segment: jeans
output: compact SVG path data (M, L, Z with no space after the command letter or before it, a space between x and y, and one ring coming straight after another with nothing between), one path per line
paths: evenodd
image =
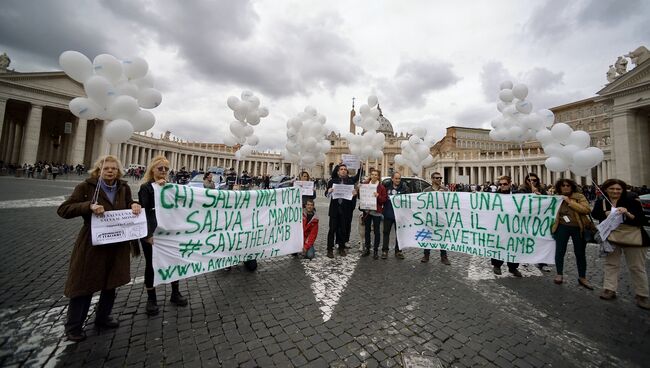
M366 215L364 220L365 230L365 248L368 249L370 248L371 236L371 230L374 230L374 236L373 249L375 252L378 251L380 240L380 229L382 216L378 216Z
M383 240L382 251L387 252L389 249L389 244L391 229L395 226L395 220L393 219L384 218L383 225ZM395 249L396 253L400 251L398 241L396 236Z
M570 237L573 242L575 255L577 264L578 274L580 278L586 278L586 244L582 236L580 228L576 226L570 226L562 224L559 224L554 236L556 243L556 248L555 259L557 274L559 275L563 275L564 260L569 239Z

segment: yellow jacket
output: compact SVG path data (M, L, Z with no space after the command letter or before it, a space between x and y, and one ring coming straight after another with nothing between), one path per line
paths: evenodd
M570 209L569 216L572 222L578 223L581 233L585 225L592 221L590 219L588 215L592 212L591 211L588 201L584 195L579 193L573 193L570 197L568 204ZM560 222L559 220L560 212L558 211L555 221L550 232L554 233L557 229Z

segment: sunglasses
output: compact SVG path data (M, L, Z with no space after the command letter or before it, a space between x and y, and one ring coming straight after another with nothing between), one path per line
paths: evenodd
M499 183L499 186L505 186L509 185L509 183Z
M571 185L569 184L561 184L561 187L571 187Z
M442 177L433 177L433 179L438 180L438 179L442 179Z
M160 167L159 168L158 166L157 171L162 172L164 172L169 171L169 167L163 166Z

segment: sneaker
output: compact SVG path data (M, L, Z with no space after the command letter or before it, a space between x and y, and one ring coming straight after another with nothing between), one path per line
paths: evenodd
M445 255L443 256L441 256L441 263L445 265L451 265L451 264L447 256Z
M159 308L157 304L156 300L150 299L147 300L146 309L146 314L150 316L154 316L159 314Z
M74 331L66 332L66 336L67 340L77 343L86 340L87 337L85 332L83 330L81 331Z
M616 292L612 291L613 290L604 289L601 294L600 297L600 299L607 300L612 300L616 298Z
M517 269L513 269L508 271L514 276L519 278L523 277L523 276L519 270Z
M334 254L332 249L328 249L327 252L327 257L330 258L334 258Z
M381 259L385 259L384 260L388 258L388 251L382 251Z
M638 296L635 296L637 306L643 309L650 310L650 302L648 301L648 297L643 297L636 295Z
M397 251L396 253L395 251L395 257L398 259L405 259L405 258L402 252L401 251Z
M502 275L502 273L501 268L497 266L493 266L493 273L496 275Z
M177 305L178 306L186 306L188 303L187 298L186 298L180 294L180 292L176 293L172 293L170 300L170 302Z

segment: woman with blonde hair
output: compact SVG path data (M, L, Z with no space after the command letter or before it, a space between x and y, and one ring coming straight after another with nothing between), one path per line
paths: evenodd
M154 275L152 260L152 248L154 243L153 234L157 226L157 222L155 212L154 190L153 185L157 185L164 186L167 182L167 175L170 169L170 164L166 157L162 156L157 156L152 159L147 168L140 187L138 194L139 199L146 213L147 217L148 232L146 237L140 240L145 258L145 285L147 292L148 298L146 306L146 313L150 316L156 316L159 312L157 301L156 291L153 285ZM171 282L172 290L170 301L178 306L185 306L188 304L187 300L179 291L179 281Z
M131 209L137 216L141 211L141 206L133 200L131 190L127 182L120 180L123 174L121 162L114 156L110 155L97 159L88 179L76 186L71 196L58 207L57 214L66 219L83 217L83 225L78 235L72 252L64 294L70 298L65 326L66 338L77 343L86 339L83 325L89 310L93 293L101 290L100 298L97 304L94 323L96 328L117 328L120 323L110 315L114 304L117 287L126 284L130 281L130 245L128 241L98 246L92 246L91 227L91 219L93 215L103 216L106 211Z

